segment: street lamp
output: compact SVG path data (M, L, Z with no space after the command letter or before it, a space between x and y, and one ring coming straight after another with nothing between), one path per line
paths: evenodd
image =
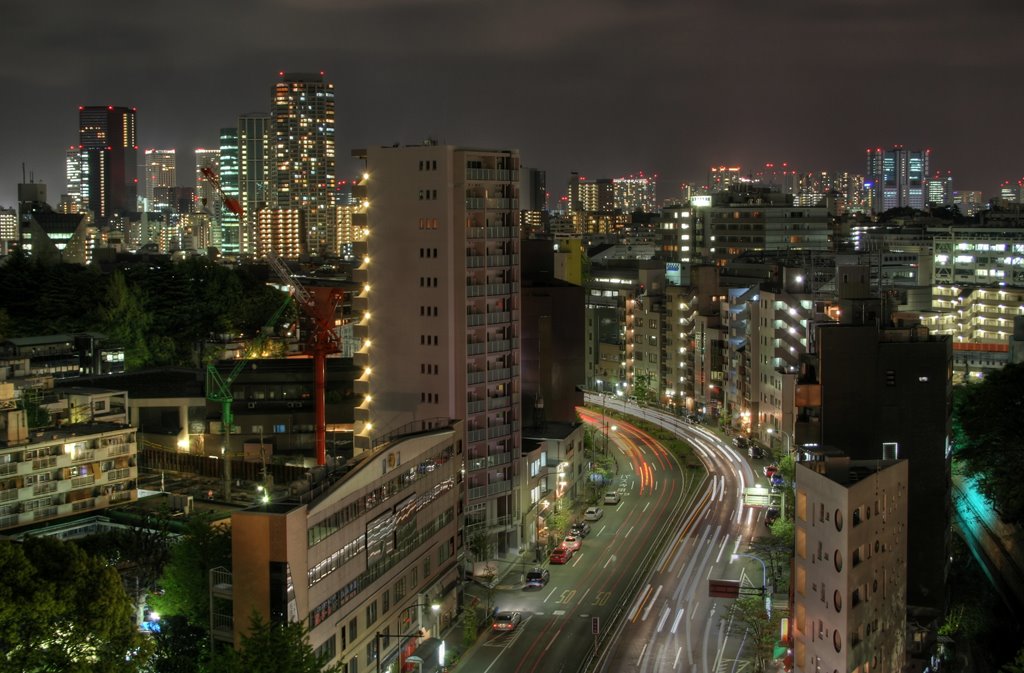
M767 430L768 434L771 435L777 432L783 436L784 442L784 447L785 455L790 455L792 443L792 439L788 432L784 430L776 430L769 427Z
M763 572L762 593L764 597L765 608L769 619L771 614L771 594L772 592L767 580L767 571L765 562L759 557L753 554L737 553L731 554L731 561L734 561L741 557L754 559L761 563Z

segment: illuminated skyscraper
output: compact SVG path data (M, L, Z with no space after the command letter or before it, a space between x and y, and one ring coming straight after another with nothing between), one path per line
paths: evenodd
M170 203L159 203L156 194L157 189L163 188L162 193L167 194L166 189L176 187L176 151L172 149L146 149L144 153L144 194L147 211L158 211L169 207Z
M222 189L226 197L238 200L239 194L239 132L237 127L221 128L220 135L219 173ZM221 232L221 250L226 253L237 254L240 250L239 215L227 208L221 208L220 226Z
M274 191L274 206L285 209L299 209L304 211L309 252L314 253L337 246L333 239L336 229L335 206L335 110L334 85L324 81L323 74L295 73L281 73L281 81L275 84L273 91L270 140L274 161L271 177Z
M939 206L948 206L952 204L953 186L953 179L950 171L943 172L938 170L928 182L927 194L927 203Z
M884 152L881 148L867 149L867 181L872 183L875 194L873 199L877 212L898 208L908 207L923 210L927 201L927 185L931 150L906 150L902 145L898 145Z
M656 176L648 177L642 173L638 176L631 176L613 179L614 191L614 205L615 209L630 213L638 211L649 213L657 210L656 183Z
M83 206L83 152L76 146L71 146L66 151L66 161L65 165L66 175L66 191L68 207L68 212L79 213Z
M270 122L270 115L257 113L240 115L238 126L238 145L239 149L238 166L239 202L242 207L244 220L239 227L239 241L240 253L255 254L258 246L256 235L259 210L268 207L270 199L270 171L272 163L268 134Z
M85 207L92 211L97 221L102 222L115 213L137 212L137 159L136 114L135 108L109 106L80 106L79 111L79 148L82 153L82 187L81 196Z

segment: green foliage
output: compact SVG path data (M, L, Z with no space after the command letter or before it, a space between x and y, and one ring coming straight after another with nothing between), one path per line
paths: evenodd
M779 616L777 612L770 618L765 609L764 598L760 596L741 596L735 600L730 608L730 615L741 628L745 629L747 637L744 653L750 656L755 673L759 673L767 670L772 660L773 650L778 628Z
M648 371L642 371L638 370L634 377L633 388L633 394L636 400L639 405L646 405L652 401L656 393L653 387L653 375Z
M230 567L231 547L230 531L227 527L211 523L208 516L195 515L188 519L186 533L171 545L170 557L159 583L165 593L150 598L151 605L163 616L179 615L185 617L192 626L208 630L209 620L209 571L219 566Z
M791 517L784 517L780 516L770 527L771 534L774 539L774 543L787 549L792 549L795 542L795 530L793 521Z
M493 541L490 535L485 532L477 532L471 538L469 544L469 549L475 560L480 561L486 560L491 557L493 549Z
M1017 652L1013 661L1005 664L999 669L999 673L1024 673L1024 645Z
M39 403L38 396L38 391L24 390L22 394L20 405L25 412L26 424L29 429L44 428L50 427L52 423L52 418L50 413Z
M21 544L0 541L0 652L0 669L31 673L48 671L126 673L144 668L152 654L152 643L135 629L132 605L122 586L118 573L102 559L90 556L76 545L51 538L29 538Z
M179 616L161 617L161 632L154 634L155 651L152 665L153 673L200 673L208 655L208 636L204 630L190 625L185 617Z
M1024 470L1024 364L1009 364L1001 370L990 372L982 382L956 388L954 398L954 433L956 449L955 456L967 475L975 477L977 486L1005 522L1016 525L1024 522L1024 482L1019 478Z
M148 349L146 335L149 330L152 319L145 307L144 299L138 286L129 286L123 274L116 272L109 277L107 297L100 311L101 322L100 331L114 342L125 347L125 369L130 371L142 368L151 361L151 355Z
M555 536L556 542L560 542L561 536L565 534L570 524L570 516L571 512L565 507L561 507L555 511L551 512L547 518L547 524L549 531L549 535Z
M308 630L302 622L287 622L280 624L268 624L255 611L251 617L249 633L241 638L241 647L237 650L228 648L214 654L206 669L207 673L338 673L343 669L340 663L325 668L326 660L316 656L308 640Z
M143 520L142 524L122 529L118 529L90 536L75 542L91 555L103 557L118 570L128 587L137 587L142 597L155 588L166 564L170 558L170 542L167 531L162 522L155 518Z
M473 645L476 640L478 633L478 624L477 607L474 605L469 607L464 611L462 619L463 621L463 644L467 647Z

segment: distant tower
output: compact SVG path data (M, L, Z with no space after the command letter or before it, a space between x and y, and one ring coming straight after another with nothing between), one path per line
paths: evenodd
M135 108L109 106L81 106L79 110L79 144L82 155L83 184L81 194L84 206L92 211L96 220L101 222L118 213L137 212L137 159L136 112Z
M315 254L321 250L338 247L333 239L336 226L334 189L336 180L335 139L335 110L334 85L324 81L323 74L283 73L273 89L270 142L274 157L271 179L274 191L274 206L284 209L298 209L303 210L308 240L308 251Z
M239 195L239 132L237 127L227 127L220 130L219 174L222 190L227 197L237 200ZM226 208L222 208L220 220L222 252L236 254L240 252L240 219L237 214Z
M219 149L196 148L195 153L195 198L194 211L199 212L205 212L210 214L215 218L219 218L221 204L220 199L213 185L202 175L201 171L204 167L210 169L219 176L220 170L220 153Z
M240 223L239 234L240 253L255 254L258 244L256 237L258 212L269 205L271 196L270 173L272 162L269 140L270 115L257 113L240 115L238 126L238 181L239 189L238 198L243 210L244 221Z
M79 213L83 207L83 152L76 146L71 146L66 151L66 160L65 164L66 176L66 190L68 206L68 212Z
M165 208L169 207L169 203L158 204L158 191L165 195L176 185L176 151L172 149L146 149L144 153L144 194L147 212L161 210L161 205Z
M907 150L901 144L884 151L880 148L867 150L867 178L872 184L874 208L875 212L882 212L894 208L908 207L923 210L928 200L927 191L931 150Z

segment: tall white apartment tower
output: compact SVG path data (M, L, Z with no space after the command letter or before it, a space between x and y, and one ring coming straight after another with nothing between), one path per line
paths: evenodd
M798 463L796 470L795 547L793 582L792 636L794 669L797 673L825 671L902 672L906 659L908 462L904 460L874 460L852 461L844 456L827 456L823 462Z
M354 152L365 160L366 171L358 194L366 213L356 215L356 226L367 228L366 242L356 251L363 261L356 276L365 286L356 303L365 316L355 330L362 343L355 360L366 368L356 388L366 399L356 411L356 452L369 449L396 431L447 423L447 418L465 419L465 525L490 536L497 554L516 548L520 542L513 490L514 464L521 452L520 321L520 281L518 197L520 160L517 151L479 150L430 143L419 146L371 148Z

